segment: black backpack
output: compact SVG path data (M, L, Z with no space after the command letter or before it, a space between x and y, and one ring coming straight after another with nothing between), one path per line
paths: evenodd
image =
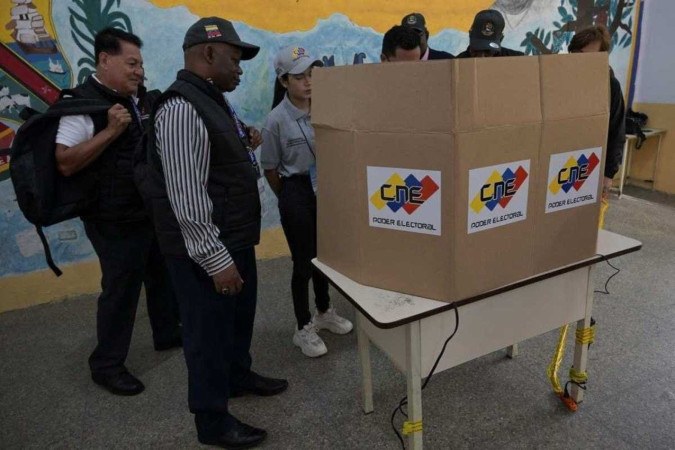
M37 233L44 247L47 264L58 277L63 273L55 264L42 228L77 217L86 212L96 199L97 193L97 180L95 168L90 166L67 178L58 172L55 153L55 142L61 116L106 114L111 105L100 100L67 97L59 100L43 113L33 113L18 129L11 145L9 170L16 195L18 205L27 220L35 225Z
M636 149L640 149L646 137L643 131L647 124L648 118L646 114L634 111L630 107L625 115L625 134L637 135Z

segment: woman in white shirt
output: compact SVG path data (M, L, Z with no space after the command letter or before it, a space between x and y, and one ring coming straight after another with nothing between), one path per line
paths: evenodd
M261 154L261 163L270 186L277 196L282 226L292 254L293 268L291 287L297 326L292 342L308 357L317 357L327 353L326 345L316 332L322 328L337 334L348 334L353 327L351 322L339 316L330 305L327 279L312 266L311 261L317 255L316 224L316 161L313 129L310 121L311 99L311 75L313 67L322 66L321 61L311 58L307 50L298 46L290 46L280 50L273 61L276 75L275 102L262 131L263 139ZM309 309L309 284L310 278L313 282L317 312L312 316Z

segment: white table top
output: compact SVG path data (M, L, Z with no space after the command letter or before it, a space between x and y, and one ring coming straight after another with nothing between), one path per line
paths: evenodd
M646 138L665 134L667 130L664 129L648 128L641 129L645 135ZM626 134L626 139L632 140L637 139L637 135L631 134Z
M383 328L389 328L413 321L423 317L439 313L452 308L453 304L363 285L356 282L329 267L314 258L313 263L348 300L377 326ZM597 246L597 256L508 285L475 298L460 302L467 303L548 278L608 259L639 250L642 245L639 241L604 230L599 230Z

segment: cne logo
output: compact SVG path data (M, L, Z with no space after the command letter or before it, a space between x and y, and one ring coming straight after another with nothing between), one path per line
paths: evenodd
M292 55L293 61L295 61L303 57L304 57L308 56L305 49L301 47L294 47L292 51Z
M528 177L528 172L521 164L514 172L511 168L507 168L502 172L494 170L477 192L470 204L470 208L478 215L485 208L491 212L498 206L505 209L509 203L519 190Z
M550 192L556 196L561 190L565 193L569 193L572 189L579 191L598 165L600 161L595 152L592 152L588 158L584 153L578 159L571 156L567 160L565 164L552 178L548 187Z
M402 209L409 215L413 214L417 209L434 195L439 189L438 185L428 174L419 180L412 173L403 179L399 174L395 172L376 190L370 195L370 202L377 210L381 210L386 207L394 213Z

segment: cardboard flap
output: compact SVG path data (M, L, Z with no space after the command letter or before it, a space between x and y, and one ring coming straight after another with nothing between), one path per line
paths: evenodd
M521 57L502 57L498 58L475 58L455 60L454 80L456 96L456 130L461 132L494 127L538 123L542 121L539 72L539 64L537 58Z
M549 121L609 114L609 74L608 55L604 52L597 53L582 53L559 55L545 55L539 56L541 71L542 95L542 112L545 121Z
M452 132L452 115L453 111L451 93L452 60L430 61L423 64L409 62L353 65L317 69L313 74L312 101L312 124L317 127L352 130L403 132Z
M322 261L330 262L333 268L359 281L362 268L361 253L353 250L361 247L359 227L364 213L352 203L362 197L363 176L359 168L360 157L355 150L355 136L353 132L336 130L317 130L316 137L317 167L317 178L319 182L317 200L318 258Z

